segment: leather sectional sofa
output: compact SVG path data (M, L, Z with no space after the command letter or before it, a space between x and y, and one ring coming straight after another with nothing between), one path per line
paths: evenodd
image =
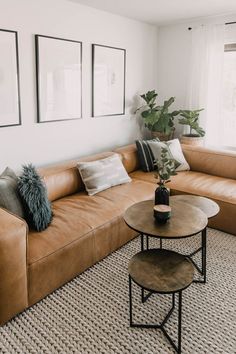
M130 145L114 150L122 156L123 163L131 178L132 182L105 190L94 196L88 196L84 189L83 184L76 166L77 160L51 166L39 170L46 184L49 199L52 203L54 217L50 226L41 233L29 230L25 221L3 209L0 209L0 319L1 325L28 307L32 305L124 244L136 236L135 232L128 228L125 224L122 217L125 210L134 203L139 201L153 198L156 187L156 181L151 173L145 173L140 170L135 145ZM219 214L210 221L210 226L236 235L236 153L228 153L212 151L204 148L191 147L186 145L183 149L186 158L191 167L191 171L181 172L173 178L169 185L173 194L191 193L212 198L220 205L221 210ZM104 158L111 155L112 151L88 157L80 160L91 161Z

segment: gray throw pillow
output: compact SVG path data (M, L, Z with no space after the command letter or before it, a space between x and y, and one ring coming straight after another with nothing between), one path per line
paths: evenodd
M25 210L25 218L29 225L38 231L42 231L47 228L50 223L52 219L52 214L51 205L48 199L47 194L46 188L41 178L38 174L35 168L32 164L23 166L23 173L19 178L18 185L18 189L21 197L24 204Z
M4 171L0 176L0 207L4 208L17 215L23 218L24 214L23 208L17 188L17 185L18 179L14 171L7 167Z

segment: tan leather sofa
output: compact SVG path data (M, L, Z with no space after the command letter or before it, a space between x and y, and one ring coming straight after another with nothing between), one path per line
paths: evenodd
M116 150L122 157L123 163L133 182L124 185L113 187L94 196L88 196L85 190L76 166L77 161L71 161L38 170L44 179L52 206L54 216L51 224L45 231L38 233L28 229L27 224L21 219L0 208L0 324L3 324L17 314L38 301L59 287L133 238L137 235L125 225L122 216L125 210L134 203L143 200L153 198L156 185L156 181L153 177L153 173L145 173L139 170L136 147L131 145ZM184 153L191 167L191 171L183 172L172 178L170 185L172 193L189 193L207 196L217 201L221 208L220 214L211 221L211 226L230 233L236 234L236 154L215 152L202 148L184 146ZM90 161L110 156L113 152L107 152L91 156L82 160Z

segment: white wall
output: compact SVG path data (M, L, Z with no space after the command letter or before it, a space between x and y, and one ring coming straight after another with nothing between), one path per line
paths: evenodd
M193 27L201 24L212 23L223 23L232 21L236 21L236 13L235 15L220 17L205 18L201 20L190 21L185 23L160 27L158 34L158 44L157 51L158 55L157 68L157 90L160 94L159 98L162 100L172 96L176 97L175 103L171 106L175 109L186 109L186 100L188 85L190 60L191 44L191 31L188 30L188 27ZM178 136L182 133L183 126L176 124L177 131L176 132Z
M136 103L137 94L153 88L156 83L156 57L157 31L155 27L80 5L64 0L0 0L0 28L18 31L19 47L20 77L22 126L0 128L0 172L8 165L18 170L23 163L32 162L37 166L106 150L132 142L140 133L136 118L131 114ZM83 42L83 119L40 124L36 123L35 57L34 34L39 34L78 40ZM95 118L91 118L91 43L95 43L125 48L127 52L126 95L126 115L122 116Z

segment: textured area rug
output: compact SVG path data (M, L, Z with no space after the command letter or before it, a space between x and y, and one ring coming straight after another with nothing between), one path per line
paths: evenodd
M94 354L98 353L111 354L151 354L155 353L162 354L175 353L164 336L158 329L147 329L129 328L128 283L127 265L130 258L140 250L140 239L137 238L79 276L72 281L14 319L0 329L0 353L16 353L20 354L35 353L77 353ZM236 286L235 282L236 266L236 237L208 228L207 271L207 284L193 284L183 292L183 313L182 352L190 354L236 354ZM140 290L134 287L134 301L135 321L157 322L163 319L171 304L170 295L152 295L145 304L141 305L140 300ZM198 235L187 239L162 242L165 248L174 249L183 253L187 253L199 246L200 238ZM168 332L172 337L176 336L177 312L176 309L166 326ZM158 239L151 239L151 247L158 247Z

